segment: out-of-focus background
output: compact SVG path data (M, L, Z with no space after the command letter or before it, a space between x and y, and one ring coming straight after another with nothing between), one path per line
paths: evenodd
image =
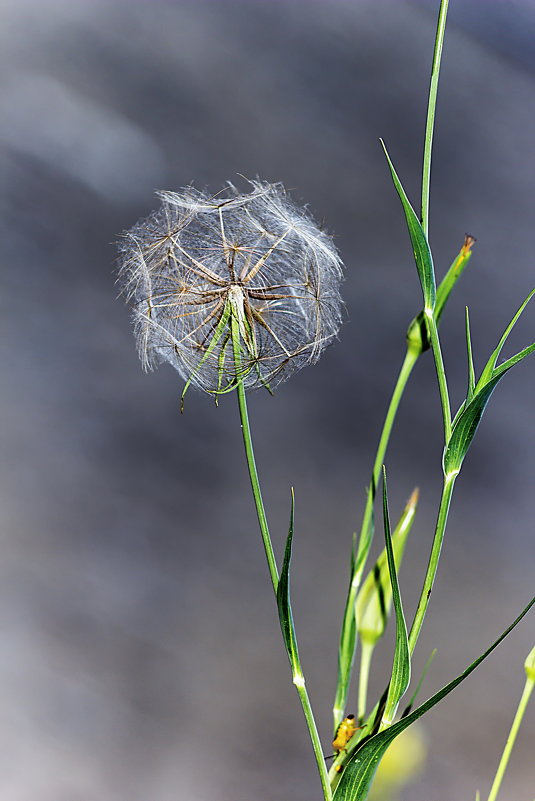
M314 763L282 645L244 465L235 400L226 396L217 410L208 396L189 394L185 414L179 416L180 379L169 366L144 376L137 359L127 311L113 283L117 235L155 207L154 188L174 189L190 182L216 191L239 174L282 182L333 232L346 266L347 323L320 363L281 387L274 398L257 392L249 401L265 498L279 556L287 527L290 484L297 490L297 523L292 591L303 663L325 745L329 746L339 624L345 596L351 535L359 520L378 432L403 351L405 326L419 308L420 295L403 220L377 138L383 136L415 205L418 199L425 106L438 2L319 0L161 2L108 0L1 0L0 160L2 171L2 441L0 579L0 796L3 801L302 801L321 798ZM477 363L480 368L513 311L534 284L535 8L529 0L452 0L438 107L430 234L440 277L469 232L478 238L473 259L441 326L453 401L460 402L465 384L464 305L470 305ZM438 580L414 665L417 674L434 646L439 648L424 694L429 694L462 670L506 627L534 592L533 412L535 363L529 361L509 375L493 398L458 484ZM486 796L524 679L522 664L534 638L533 616L461 688L424 720L430 754L424 772L402 798L413 801L474 798L477 787ZM440 483L441 424L432 360L427 355L414 372L387 460L392 513L396 515L416 483L423 496L401 576L408 617L413 613L428 556ZM533 798L535 715L530 709L512 760L502 797L516 800ZM390 638L373 666L372 691L382 691L391 658ZM534 316L529 309L506 353L533 340Z

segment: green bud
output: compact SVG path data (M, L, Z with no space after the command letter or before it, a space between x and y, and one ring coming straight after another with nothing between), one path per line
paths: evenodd
M357 629L362 642L373 645L381 638L385 630L392 603L392 594L386 549L384 549L363 583L355 603L355 614ZM414 521L419 494L419 490L415 488L408 502L392 535L392 543L396 565L398 569L402 559L407 537Z
M437 289L434 313L437 325L439 321L448 298L471 258L471 249L476 240L466 233L463 245ZM421 311L411 322L407 331L407 346L419 354L431 348L424 315Z
M529 681L535 682L535 646L529 654L525 661L524 665L527 677Z

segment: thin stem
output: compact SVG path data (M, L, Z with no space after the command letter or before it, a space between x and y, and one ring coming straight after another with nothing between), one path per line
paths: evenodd
M446 376L440 343L436 319L433 311L426 309L424 313L427 323L428 332L434 359L439 389L443 419L444 433L444 443L446 447L451 435L451 409Z
M423 161L422 184L421 219L424 234L428 236L429 220L429 205L431 162L436 105L441 60L446 22L449 0L441 0L435 40L427 112Z
M513 723L504 749L491 790L487 801L494 801L497 797L508 763L521 723L529 701L530 696L534 688L535 684L534 680L528 677L526 681Z
M408 348L395 386L385 419L373 467L373 484L372 491L368 495L360 533L359 546L360 550L362 540L366 538L364 534L369 528L371 523L376 488L380 478L385 455L401 399L413 368L420 354L419 350Z
M444 478L443 487L435 532L429 562L415 616L409 636L409 649L411 654L413 653L420 633L429 602L436 574L448 516L456 475L449 475Z
M355 633L354 606L372 539L373 511L375 492L393 426L403 393L416 362L421 352L419 348L409 346L399 373L385 418L374 462L371 485L369 488L359 537L358 552L355 562L356 566L350 582L342 625L339 650L339 673L337 690L333 708L333 730L336 730L345 713L356 644Z
M358 694L358 720L360 725L364 721L366 714L367 698L367 694L371 662L375 644L369 642L361 641L361 651Z
M241 367L239 324L233 311L231 321L231 333L235 366L238 378L237 393L240 418L247 463L256 510L274 592L276 597L279 581L279 577L263 502L255 459L247 409L246 393L243 382L239 380L239 374ZM299 681L294 676L294 682L301 702L318 767L325 801L332 801L332 793L322 747L303 676L299 676Z
M242 432L248 470L260 529L273 588L276 596L278 587L279 577L264 506L258 477L248 416L245 388L242 381L238 381L237 388L237 393ZM239 333L236 329L238 324L233 315L231 323L234 356L237 374L241 363Z
M322 747L310 702L305 686L304 682L296 685L297 690L300 699L307 724L319 772L325 801L332 801L332 792L325 760Z

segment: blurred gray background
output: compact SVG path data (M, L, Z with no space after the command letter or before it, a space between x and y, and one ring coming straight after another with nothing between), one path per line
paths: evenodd
M2 0L0 122L3 273L1 324L3 348L0 612L0 792L1 801L302 801L321 798L313 759L282 645L246 475L234 398L226 396L217 410L208 396L189 394L185 415L178 414L181 381L169 366L144 376L137 359L127 311L113 283L117 235L155 207L154 188L174 189L191 182L215 191L238 174L283 182L333 232L346 266L347 323L318 366L305 370L271 397L258 393L249 399L257 453L277 553L282 554L292 484L298 497L293 594L303 664L328 753L339 622L344 602L351 534L358 524L378 432L404 348L404 330L421 300L402 216L377 139L384 137L410 196L418 203L420 159L437 2L320 0L161 2ZM454 405L462 399L465 382L463 305L470 305L479 370L516 306L534 285L535 7L532 2L452 0L439 99L431 211L431 239L440 276L469 232L479 238L471 264L441 326ZM414 667L417 674L433 647L440 649L424 691L429 694L462 670L505 628L534 592L533 410L535 363L527 361L497 389L459 480L439 577ZM425 772L403 796L406 801L472 800L478 787L486 797L523 683L523 660L535 641L533 615L462 687L424 720L430 752ZM409 618L413 613L428 556L440 483L441 423L433 366L429 355L417 366L388 456L392 515L397 515L415 483L421 486L422 500L401 576ZM533 798L535 715L530 709L503 790L504 801ZM373 692L382 691L391 658L390 638L373 666ZM535 317L529 309L506 353L533 340Z

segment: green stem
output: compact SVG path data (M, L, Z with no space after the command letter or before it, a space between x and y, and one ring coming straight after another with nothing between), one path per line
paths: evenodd
M332 792L327 769L324 755L308 694L303 679L302 683L296 683L297 691L300 699L307 724L315 756L322 786L325 801L332 801Z
M279 576L265 512L255 460L247 407L246 394L243 382L239 380L241 365L240 340L238 323L233 312L231 319L231 332L235 366L237 378L237 396L246 458L256 510L274 592L276 597L279 581ZM332 801L332 793L322 747L309 698L305 685L304 678L300 677L301 681L294 681L302 706L317 763L325 801Z
M530 696L534 688L535 684L534 680L528 677L526 681L513 723L504 749L497 771L490 793L488 797L488 801L494 801L497 797L504 775L521 723L529 701Z
M421 352L421 348L409 346L399 373L385 418L373 466L372 483L369 488L359 537L358 552L355 562L356 566L350 582L342 624L339 651L339 673L337 690L333 708L333 730L335 731L344 717L356 645L356 634L354 614L354 607L373 533L373 511L376 487L378 482L396 415L406 386L415 364Z
M449 0L441 0L435 40L433 59L429 92L426 125L424 149L422 179L422 194L421 217L422 227L426 236L428 235L429 221L429 205L431 162L436 105L441 60L446 22Z
M428 566L419 601L409 636L409 649L411 654L413 653L420 633L429 602L436 574L447 522L448 515L455 482L456 475L449 475L444 478L443 487L435 532Z
M369 530L371 524L376 488L380 478L386 452L401 399L415 363L420 355L421 351L413 348L408 348L395 386L385 419L373 467L373 483L372 492L368 493L359 540L359 552L363 539L366 540L365 532Z
M358 721L361 725L366 716L367 694L371 662L375 644L373 643L361 640L361 653L359 679L358 698Z
M257 471L250 428L247 407L246 394L243 382L238 380L237 387L237 393L242 432L248 469L256 510L274 593L277 594L279 576L272 544ZM236 329L237 324L233 316L231 323L234 357L238 377L241 363L239 333Z
M451 410L446 376L442 354L436 319L433 310L424 309L424 312L427 323L427 327L435 364L440 396L443 419L444 435L444 444L446 446L450 439L452 427L451 424Z

